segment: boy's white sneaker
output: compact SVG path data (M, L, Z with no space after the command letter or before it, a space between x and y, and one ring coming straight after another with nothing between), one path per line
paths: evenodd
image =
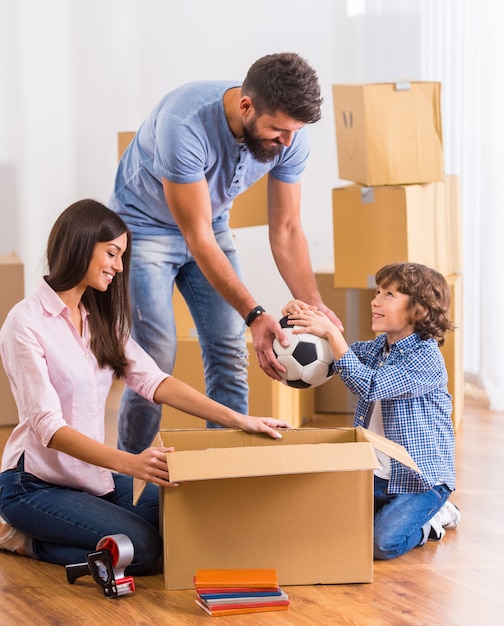
M439 517L439 512L431 518L428 523L430 526L428 537L427 537L429 541L441 541L446 533L444 528Z
M449 501L447 501L436 515L437 515L440 521L443 528L449 530L457 528L459 524L461 519L461 515L460 511L457 506Z

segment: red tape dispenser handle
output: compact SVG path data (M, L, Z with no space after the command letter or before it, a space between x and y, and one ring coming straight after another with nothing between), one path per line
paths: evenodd
M82 564L66 565L68 583L72 584L82 575L91 574L94 580L102 589L106 597L116 597L132 593L135 589L133 577L124 577L124 570L132 561L134 554L134 549L131 541L125 534L118 534L103 537L98 543L96 551L87 555L87 563Z

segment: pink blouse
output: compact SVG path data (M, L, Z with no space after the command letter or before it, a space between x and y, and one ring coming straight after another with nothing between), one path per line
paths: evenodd
M70 310L43 279L37 291L17 304L9 313L0 331L0 352L18 409L19 423L15 428L5 446L1 467L2 471L15 468L23 451L25 471L45 481L82 490L95 495L103 495L113 490L111 471L84 462L47 446L54 434L63 426L68 426L99 442L104 443L104 427L105 405L113 380L113 371L109 368L101 369L89 348L90 334L87 312L81 304L83 331L81 338L71 321ZM124 382L136 392L151 401L158 386L168 375L162 372L150 356L130 338L125 348L129 364Z

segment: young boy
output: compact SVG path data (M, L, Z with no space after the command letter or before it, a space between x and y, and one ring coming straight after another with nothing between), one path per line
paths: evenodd
M289 301L282 313L289 316L289 323L300 327L297 332L308 332L328 339L335 357L333 367L344 383L359 398L354 417L354 426L366 427L405 447L421 470L419 474L384 455L379 455L380 469L375 471L374 555L376 559L390 559L401 555L431 539L439 541L443 538L446 529L456 528L460 520L460 512L448 499L455 486L454 449L454 433L451 420L452 404L447 388L447 372L439 346L443 345L445 333L454 329L448 317L451 296L449 288L442 274L422 265L413 263L399 263L383 267L376 275L377 292L371 303L373 332L380 333L375 340L356 342L348 346L340 330L321 312L298 300Z

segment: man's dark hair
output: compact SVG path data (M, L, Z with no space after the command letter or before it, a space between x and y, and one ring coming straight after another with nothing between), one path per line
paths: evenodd
M283 113L297 121L307 124L317 122L321 116L320 108L323 101L317 74L307 61L295 53L280 53L265 56L259 59L251 66L243 83L241 92L242 96L248 96L252 99L257 115Z

